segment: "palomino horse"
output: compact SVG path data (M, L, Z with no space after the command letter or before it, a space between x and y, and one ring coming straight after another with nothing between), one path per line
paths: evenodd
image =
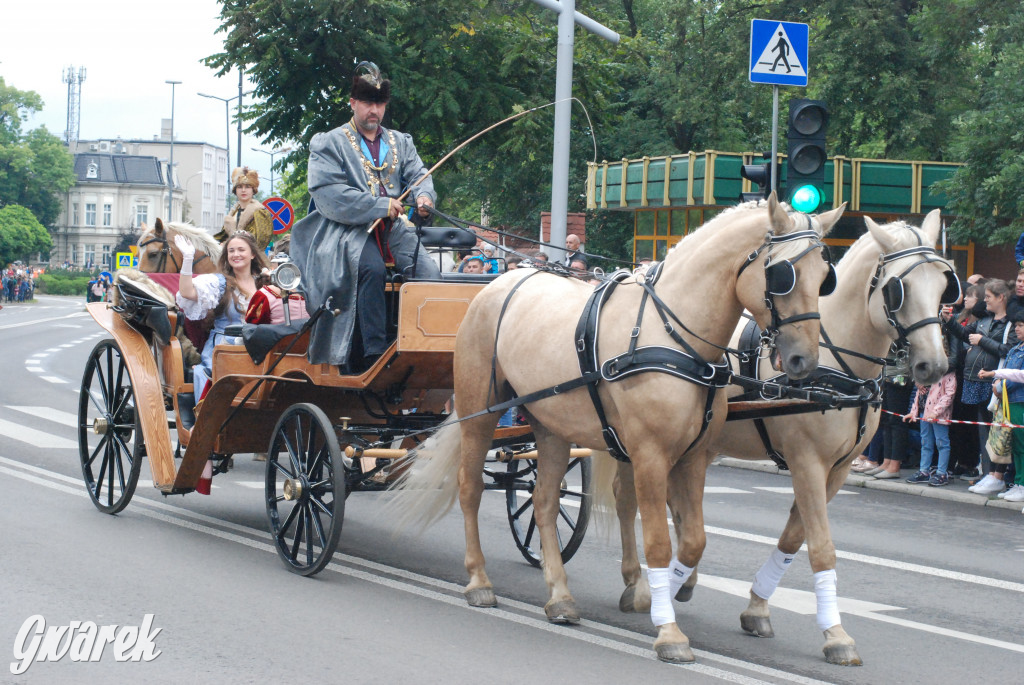
M865 380L879 377L880 363L894 340L909 345L909 365L915 381L925 385L935 382L946 372L947 362L936 314L941 303L950 303L959 297L959 285L949 263L933 252L941 225L937 209L927 216L920 230L901 222L880 226L866 217L868 232L858 239L838 265L836 291L821 301L821 328L833 347L821 346L818 373L833 369ZM792 473L794 500L789 519L776 548L755 577L748 607L741 615L741 628L757 636L773 637L767 601L806 538L817 598L818 624L827 638L823 649L827 662L848 665L861 664L854 641L841 627L836 594L835 553L827 517L827 504L844 483L853 458L864 450L878 426L879 414L877 405L862 415L854 408L763 419L771 447L781 454ZM597 511L608 511L612 486L623 547L622 574L627 588L619 602L622 611L644 611L651 602L650 592L641 574L634 529L637 505L632 468L619 462L613 487L610 471L617 466L604 455L595 462ZM766 448L752 420L743 420L718 433L708 452L758 460L766 458ZM702 489L681 480L686 472L676 467L669 488L671 506L683 549L695 529L688 521L682 526L678 517L688 515L701 504ZM687 601L698 577L695 571L675 598ZM767 358L760 361L762 378L775 375Z
M544 611L551 622L576 623L580 618L568 586L556 533L559 487L569 460L571 443L595 449L608 449L613 439L629 454L635 469L647 560L664 582L652 608L652 619L659 632L654 647L663 661L693 661L687 637L677 628L668 585L672 546L665 515L668 474L687 452L698 448L718 431L725 417L725 395L711 391L728 383L707 360L716 360L746 307L763 327L772 328L783 366L795 377L804 377L817 367L819 329L816 299L831 266L821 257L821 238L840 217L844 207L816 217L788 213L772 194L768 201L729 209L677 244L660 267L645 276L628 274L615 290L598 290L574 279L524 268L501 276L475 297L458 331L454 358L455 414L421 449L393 504L397 526L425 525L446 512L458 494L464 516L467 548L465 562L470 578L465 594L471 606L495 606L496 596L485 569L478 527L478 510L483 489L482 472L499 413L477 414L494 403L520 398L538 448L538 476L533 501L543 555L543 571L550 594ZM599 368L600 380L587 391L572 382L583 377L584 367ZM537 400L526 396L560 383L559 391ZM600 316L589 305L604 292ZM590 321L593 338L582 332Z
M179 223L164 224L158 217L152 229L145 224L142 225L142 233L138 241L139 249L139 270L146 273L178 273L181 269L182 257L173 240L174 234L179 234L190 239L197 249L192 269L194 274L212 273L216 271L221 249L220 244L203 230L189 224Z

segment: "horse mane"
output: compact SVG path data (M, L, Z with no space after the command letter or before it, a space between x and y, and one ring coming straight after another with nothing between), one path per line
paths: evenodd
M220 256L221 246L218 242L203 229L187 223L173 222L163 223L165 232L173 232L184 236L190 239L199 251L205 252L209 257L215 261ZM139 239L139 243L144 242L144 237L154 233L155 228L149 228Z
M898 249L910 248L919 244L929 245L930 241L921 229L904 221L895 221L888 224L881 225L882 229L891 234L897 239ZM859 258L862 252L871 250L874 256L880 253L884 250L873 237L869 231L866 231L852 244L837 264L837 267L847 261L852 262Z
M698 247L706 241L713 238L713 234L724 224L731 224L740 219L747 219L760 217L759 212L767 212L767 200L757 200L739 204L724 210L695 230L687 234L669 250L669 255L680 247L683 254L689 249ZM800 242L777 244L772 251L772 259L785 259L797 255L807 247ZM780 202L790 215L792 215L788 205ZM793 227L793 231L800 230L800 227ZM738 213L746 216L737 217Z

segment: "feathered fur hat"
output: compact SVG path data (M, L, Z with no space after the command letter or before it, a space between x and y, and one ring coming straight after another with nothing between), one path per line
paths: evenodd
M232 172L231 177L232 185L231 192L235 192L236 188L240 185L244 184L252 187L254 194L258 190L259 184L259 177L257 171L252 170L247 166L235 168Z
M383 79L377 66L371 62L364 61L357 65L353 78L350 96L353 99L367 102L386 103L390 100L390 80Z

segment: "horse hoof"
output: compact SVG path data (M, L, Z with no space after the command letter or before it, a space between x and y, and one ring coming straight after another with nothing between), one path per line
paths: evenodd
M482 587L464 591L464 594L470 606L488 608L497 606L497 601L492 587Z
M545 612L549 622L557 624L570 624L574 625L580 623L580 617L573 600L564 600L554 603L550 603L545 606Z
M770 618L765 616L758 616L746 614L741 614L741 628L746 632L757 637L766 638L774 638L774 632L771 623Z
M634 607L634 602L636 591L636 586L628 586L623 592L619 601L619 610L623 613L633 613L636 611Z
M855 645L849 644L826 644L823 650L827 663L845 666L861 666L863 663L857 652Z
M696 660L688 644L684 643L667 643L665 644L655 645L656 654L659 660L669 663L692 663Z
M693 572L687 580L680 588L675 595L675 600L681 602L688 602L692 598L694 589L697 583L698 572L695 568Z

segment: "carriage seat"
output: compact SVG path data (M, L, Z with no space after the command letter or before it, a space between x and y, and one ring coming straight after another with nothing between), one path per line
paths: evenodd
M152 288L147 288L146 284L127 279L115 278L115 293L113 307L129 325L140 330L150 330L156 335L162 344L168 345L172 336L173 330L168 313L169 306L173 307L173 301L169 304L159 298L159 294Z
M246 350L253 362L258 365L262 363L271 350L279 343L299 333L305 320L290 324L236 324L225 327L225 335L231 337L241 337ZM291 352L298 353L305 353L305 347L299 342Z

